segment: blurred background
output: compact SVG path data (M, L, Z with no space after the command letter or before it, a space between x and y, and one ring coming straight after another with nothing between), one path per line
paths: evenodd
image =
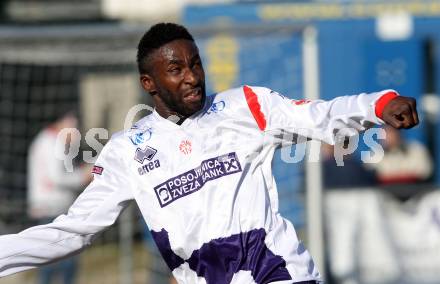
M285 163L285 157L292 157L299 146L277 154L274 160L274 171L279 189L281 214L293 223L315 258L328 283L355 284L440 283L440 173L438 169L440 138L438 86L440 82L440 1L404 0L379 1L343 0L300 1L126 0L1 0L0 8L0 234L15 233L51 217L31 208L37 198L28 185L32 169L29 159L38 136L56 129L64 113L74 114L80 133L81 151L75 163L79 177L69 185L69 196L76 196L87 179L82 153L91 150L94 157L97 153L84 142L87 130L98 127L108 129L110 134L122 128L127 111L137 103L152 104L149 96L140 89L135 61L137 42L151 25L159 21L171 21L184 24L196 38L205 67L208 94L245 84L266 86L294 99L319 97L324 99L391 88L417 99L421 123L415 128L398 134L387 128L387 139L372 138L377 142L372 144L363 136L359 136L360 148L353 153L343 142L336 146L322 145L321 163ZM91 248L80 254L69 274L70 283L172 283L169 272L161 260L135 204L123 213L116 225L100 235ZM41 271L34 270L2 279L0 283L48 283ZM379 163L370 163L374 157L363 156L362 152L378 148L380 142L385 158ZM334 157L335 149L344 155L344 167L338 167ZM108 137L95 135L94 139L105 145ZM55 275L52 283L66 283L61 275Z

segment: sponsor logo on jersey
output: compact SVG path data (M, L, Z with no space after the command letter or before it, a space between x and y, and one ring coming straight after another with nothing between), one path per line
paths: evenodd
M104 168L99 166L95 166L97 165L93 166L92 171L91 170L92 174L95 174L102 175Z
M138 168L138 171L139 175L143 175L148 173L153 170L160 167L160 161L158 160L153 160L155 161L151 161L142 166Z
M146 148L142 150L141 148L137 148L135 154L134 159L141 164L143 164L145 160L151 161L157 152L157 150L149 146L146 146Z
M192 151L192 145L191 141L187 140L182 140L179 146L179 151L186 155L190 154Z
M149 140L150 140L152 133L151 129L147 129L143 132L138 132L133 134L129 137L132 143L137 146ZM132 127L133 131L137 129Z
M235 151L227 154L205 160L201 162L200 166L170 179L154 187L155 192L161 207L164 207L180 198L193 193L199 190L208 182L224 176L233 174L242 171L242 169Z
M208 114L208 115L213 113L217 113L223 110L224 109L226 104L225 103L222 99L221 101L215 102L214 102L206 113Z

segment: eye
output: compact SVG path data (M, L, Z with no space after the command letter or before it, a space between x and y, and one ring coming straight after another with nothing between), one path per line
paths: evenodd
M196 59L198 60L195 60L192 67L195 68L193 67L200 68L202 65L201 60L200 59Z
M175 74L179 74L181 72L181 68L177 66L173 66L169 68L168 71L170 73Z

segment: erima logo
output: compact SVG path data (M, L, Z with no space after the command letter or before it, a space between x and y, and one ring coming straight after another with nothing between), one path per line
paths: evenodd
M146 148L142 150L143 149L137 148L136 150L134 159L141 164L143 164L145 160L151 161L157 152L157 150L149 146L146 146Z
M193 193L199 190L207 183L213 180L242 171L241 165L235 152L230 153L202 161L199 166L184 173L170 179L154 187L155 192L161 207L165 207L176 200L180 198Z

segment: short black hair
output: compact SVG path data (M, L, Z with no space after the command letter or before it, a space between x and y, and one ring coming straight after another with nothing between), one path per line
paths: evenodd
M147 64L148 57L153 51L170 42L176 40L180 39L184 39L189 40L195 42L192 36L185 27L174 23L159 23L152 26L143 36L140 41L138 45L137 58L137 62L139 73L142 74L148 73L148 69Z

